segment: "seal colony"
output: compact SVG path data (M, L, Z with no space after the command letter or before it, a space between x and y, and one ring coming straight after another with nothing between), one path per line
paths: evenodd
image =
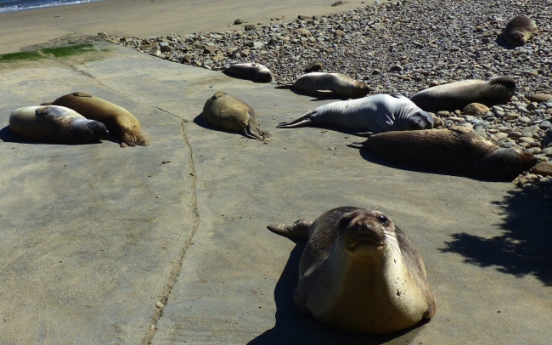
M310 314L316 319L343 330L368 334L384 334L406 329L425 319L429 319L436 313L436 302L427 282L426 270L421 256L404 233L382 212L355 207L340 207L325 212L313 222L298 220L292 225L272 224L267 227L272 232L286 236L308 238L307 244L302 254L299 267L299 282L294 294L295 304L304 313Z
M298 118L287 122L280 123L277 128L290 128L311 125L328 128L336 127L359 133L371 132L376 133L390 131L421 130L433 127L434 121L431 115L421 109L407 98L401 95L390 95L382 94L362 98L354 100L334 102L319 107L304 114Z

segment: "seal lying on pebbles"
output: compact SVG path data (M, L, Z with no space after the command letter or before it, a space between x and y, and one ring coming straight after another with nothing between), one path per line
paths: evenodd
M146 146L149 144L147 139L142 135L139 121L127 110L106 100L81 92L75 92L58 98L51 104L64 106L73 109L87 118L102 122L106 125L111 134L120 137L122 147L139 145Z
M356 98L365 97L370 90L370 88L365 84L356 80L345 74L337 73L312 72L301 76L293 83L284 84L277 87L278 88L290 88L302 93L318 97L347 98Z
M273 77L272 72L265 66L261 64L255 63L243 63L233 65L224 70L224 73L229 76L249 80L256 82L267 83L271 82Z
M304 220L296 221L293 225L271 224L268 229L280 235L309 238L302 255L299 268L299 282L294 294L296 306L303 312L310 314L316 319L343 330L371 334L385 334L411 327L424 319L430 319L436 312L436 302L427 282L425 266L418 252L403 232L383 213L356 207L339 207L326 212L312 223Z
M536 23L532 20L526 16L521 15L515 17L508 22L504 31L504 37L509 44L513 46L524 46L527 42L538 30Z
M217 91L212 97L208 99L204 106L202 115L205 121L212 126L226 130L240 133L249 138L263 140L272 136L269 132L261 130L255 118L255 112L248 104L229 95L221 91Z
M440 129L406 132L390 132L377 134L370 137L365 142L348 144L351 147L368 149L378 155L396 162L410 164L418 167L435 169L447 172L501 181L513 181L520 173L529 169L535 165L537 161L531 154L521 152L513 148L501 148L489 141L461 127L455 127L454 130Z
M107 138L109 133L106 127L103 123L88 119L71 109L60 106L44 105L46 106L31 106L19 108L12 112L9 119L9 124L10 130L18 136L26 140L41 142L70 143L89 143L98 142L102 139Z
M279 123L278 128L290 128L308 125L323 127L337 127L360 133L365 132L378 133L388 131L416 130L432 128L434 123L432 116L418 107L406 97L396 94L392 95L380 94L353 100L342 101L326 104L308 112L293 121Z
M425 110L451 110L462 109L470 103L480 103L489 106L507 103L514 94L516 87L516 83L514 79L507 77L498 77L489 81L477 80L468 80L441 85L429 88L419 92L410 98L412 101L421 108Z

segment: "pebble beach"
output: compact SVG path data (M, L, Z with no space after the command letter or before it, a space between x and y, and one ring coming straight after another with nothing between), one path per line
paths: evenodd
M245 19L238 18L235 23L236 30L209 33L173 34L155 37L110 36L105 39L171 61L216 70L223 70L234 63L255 62L266 65L274 73L277 84L292 82L302 75L306 66L312 63L321 63L323 71L345 73L371 86L370 94L385 93L399 93L410 96L428 87L451 82L472 79L486 80L500 76L511 76L517 81L518 89L510 103L470 112L459 109L453 112L443 111L436 113L437 127L465 126L503 147L517 147L533 154L543 162L552 159L552 95L552 55L552 1L449 1L395 1L372 5L338 14L317 16L299 15L293 22L283 23L277 17L268 23L247 23ZM500 35L509 19L520 14L530 16L539 26L539 33L523 47L514 48L508 45ZM529 173L514 181L519 186L552 194L551 178L535 173Z

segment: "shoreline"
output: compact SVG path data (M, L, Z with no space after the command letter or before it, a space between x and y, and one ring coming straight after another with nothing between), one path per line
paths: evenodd
M13 53L23 50L27 47L47 42L68 35L96 35L101 32L105 32L109 35L147 37L166 35L171 33L184 34L238 30L243 30L243 25L233 25L235 19L241 19L249 23L256 24L260 22L267 24L272 23L270 19L284 16L283 22L291 22L299 15L312 16L339 13L370 5L375 1L348 1L338 6L331 6L336 0L321 0L307 1L283 0L276 2L268 0L245 0L238 3L229 4L223 0L206 0L199 7L194 0L158 0L145 2L138 0L107 0L94 2L34 9L0 14L0 54Z

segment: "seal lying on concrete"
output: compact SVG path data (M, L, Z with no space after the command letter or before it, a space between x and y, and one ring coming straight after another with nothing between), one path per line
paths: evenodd
M358 98L366 96L370 89L367 85L354 79L347 75L339 73L334 73L312 72L301 76L293 83L284 84L277 87L278 88L290 88L302 93L318 97L339 98Z
M10 130L18 136L26 140L41 142L66 143L91 143L98 142L102 139L107 138L109 133L106 127L103 123L88 119L71 109L60 106L44 105L46 106L31 106L19 108L13 111L10 116L9 123Z
M149 144L147 139L142 135L139 121L127 110L106 100L81 92L76 92L59 97L50 104L64 106L73 109L87 118L102 122L106 125L111 134L120 137L122 142L121 147L141 145L146 146Z
M316 319L343 330L371 334L385 334L411 327L422 320L431 318L436 312L436 302L427 282L425 266L418 252L403 232L383 213L355 207L339 207L323 213L314 223L303 220L296 221L293 225L271 224L268 229L280 235L309 238L302 255L299 270L299 282L294 294L296 306L303 312L310 314Z
M242 133L246 137L254 139L263 140L272 136L269 132L261 130L255 118L255 112L248 104L229 95L221 91L217 91L212 97L208 99L204 106L202 115L205 121L209 124L215 127L234 132Z
M501 148L489 141L461 127L456 127L455 130L440 129L406 132L391 132L376 134L370 137L365 142L348 144L352 147L368 149L378 155L393 161L412 165L424 168L430 168L452 173L502 181L513 181L520 173L529 169L535 165L537 161L531 154L521 152L513 148Z
M524 46L527 42L538 30L536 23L532 20L526 16L521 15L515 17L508 22L504 31L504 37L509 44L513 46Z
M337 127L362 134L366 132L376 133L388 131L419 130L433 127L434 121L431 115L421 109L407 98L401 95L395 95L380 94L353 100L342 101L326 104L308 112L293 121L279 123L278 128L290 128L308 125L312 125L320 127Z
M507 103L513 95L516 89L516 83L514 79L507 77L498 77L489 81L477 80L468 80L441 85L429 88L419 92L410 98L412 101L421 108L425 110L451 110L462 109L470 103L480 103L489 106Z
M238 78L249 80L256 82L268 83L272 81L273 76L271 71L265 66L261 64L255 63L243 63L241 64L236 64L231 66L224 71L226 75Z

